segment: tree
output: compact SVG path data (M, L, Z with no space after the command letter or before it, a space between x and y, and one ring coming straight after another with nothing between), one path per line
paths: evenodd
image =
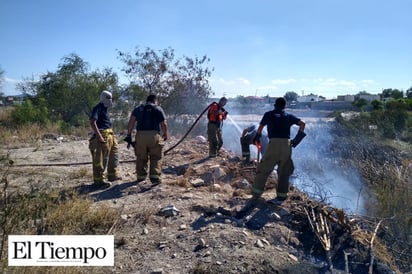
M378 110L383 109L383 105L382 101L378 100L373 100L371 103L372 106L374 110Z
M125 65L123 70L131 81L131 86L139 86L147 95L155 94L159 97L159 101L168 113L174 114L187 113L198 113L200 108L205 105L208 97L212 94L208 79L211 75L212 69L204 67L210 60L206 55L200 58L196 57L192 58L185 56L179 59L175 58L174 50L170 48L158 51L148 48L143 52L137 48L134 54L127 53L119 51L119 58Z
M36 124L43 126L49 122L47 115L47 109L45 106L45 100L40 100L38 106L33 106L31 99L26 98L21 105L16 105L11 114L12 125L19 126L21 125Z
M412 98L412 87L410 87L406 92L406 97L408 98Z
M361 99L358 99L353 102L352 103L353 106L358 107L362 112L364 109L364 108L368 103L369 102L365 99L363 98L359 98Z
M1 68L0 66L0 101L4 98L4 94L2 90L3 86L4 78L4 72Z
M382 98L388 98L399 99L403 98L403 91L401 91L397 89L384 89L382 92Z
M387 102L385 107L386 107L385 113L386 115L390 120L395 129L398 131L405 129L407 122L408 117L408 113L407 111L408 107L407 103L403 100L398 99L400 100L391 100Z
M288 103L289 102L297 101L298 97L298 94L296 92L292 91L289 91L285 93L284 97Z
M98 102L101 91L106 89L116 93L118 89L118 76L109 69L97 70L89 73L89 65L76 54L70 54L62 59L63 63L59 65L57 72L49 72L41 76L38 81L33 80L29 81L27 80L19 87L25 94L31 95L32 99L33 105L37 106L42 99L45 103L44 109L47 109L50 119L55 122L62 121L68 125L75 125L73 126L83 125L88 122L88 117L93 107Z

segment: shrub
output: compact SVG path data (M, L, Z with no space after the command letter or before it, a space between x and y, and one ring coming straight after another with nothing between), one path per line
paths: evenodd
M42 106L34 107L30 99L26 99L21 105L16 105L14 109L11 114L11 120L14 126L18 126L22 125L33 124L45 125L49 122L48 117L48 112L46 107Z

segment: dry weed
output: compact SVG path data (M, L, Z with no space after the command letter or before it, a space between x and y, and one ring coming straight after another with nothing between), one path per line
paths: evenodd
M142 206L138 208L138 210L135 214L135 219L137 223L146 224L150 223L150 222L155 214L156 214L158 210L155 205L142 205Z
M70 179L78 179L82 178L89 177L91 176L91 172L89 168L85 167L81 167L81 168L75 170L70 173L69 176Z
M119 214L115 209L111 208L104 204L97 207L93 207L93 201L81 197L74 193L71 198L60 203L47 214L47 233L52 234L77 234L81 235L88 234L105 234L111 228Z
M183 176L179 176L176 180L175 185L186 188L190 187L190 183L188 179L189 178L187 178Z

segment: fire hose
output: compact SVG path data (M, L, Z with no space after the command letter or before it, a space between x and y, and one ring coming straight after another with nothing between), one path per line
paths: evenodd
M176 144L169 148L164 152L165 155L170 151L176 147L184 140L194 127L206 111L210 108L213 103L210 104L210 105L205 108L192 125L186 133Z
M12 167L36 167L55 166L68 166L87 165L92 164L92 162L74 162L72 163L46 163L28 164L17 164L9 163L9 166ZM122 160L124 161L119 161L119 163L131 163L136 161L134 160Z

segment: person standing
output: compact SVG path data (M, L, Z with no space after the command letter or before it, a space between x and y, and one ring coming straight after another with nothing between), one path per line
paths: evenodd
M149 158L150 160L149 177L153 186L161 183L161 176L163 152L163 146L162 138L165 142L168 137L168 133L166 120L166 116L163 109L158 104L157 95L149 95L146 100L146 104L143 104L137 107L133 110L128 123L126 142L130 145L132 144L131 134L137 122L134 148L136 157L136 163L137 183L146 180L148 170L147 169Z
M227 102L227 97L221 97L218 103L213 102L209 108L207 117L208 117L207 133L208 137L209 147L209 158L213 158L217 157L219 151L223 145L222 128L223 124L223 120L225 120L227 116L228 112L223 108Z
M118 143L113 131L108 109L112 106L112 95L108 90L103 90L100 95L100 102L94 107L90 116L90 124L93 131L93 135L89 141L89 149L92 155L93 175L94 184L98 186L107 187L112 185L108 182L104 182L104 172L107 167L107 179L111 182L122 179L118 175L119 156L118 155Z
M258 125L251 125L243 130L242 134L240 138L241 149L242 151L242 156L247 163L250 162L250 145L254 145L254 142L258 127ZM263 157L269 142L266 132L262 132L261 144L261 148L260 152ZM258 152L259 154L259 149Z
M292 147L296 147L306 135L304 132L305 124L301 119L289 113L285 112L286 100L280 96L275 102L275 109L271 111L266 112L262 118L255 137L255 142L260 142L263 128L267 125L268 136L270 141L267 150L257 168L257 173L251 188L253 197L252 200L261 197L265 187L266 181L277 164L277 171L278 179L276 191L278 196L272 202L280 205L287 197L289 189L289 178L292 174L294 170L293 161L291 157L292 153ZM294 139L290 141L290 129L293 124L299 126L299 130Z

